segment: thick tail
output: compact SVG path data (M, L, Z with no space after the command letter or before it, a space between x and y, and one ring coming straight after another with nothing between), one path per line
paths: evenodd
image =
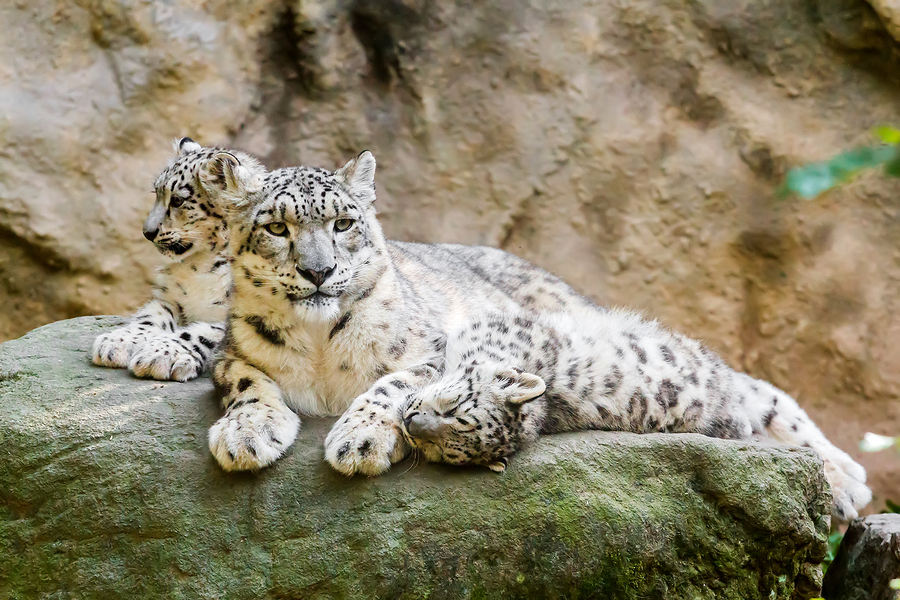
M792 397L772 385L739 373L738 384L746 398L746 402L754 432L792 446L811 447L823 458L825 474L832 488L834 517L846 521L857 517L859 511L872 500L872 492L866 485L866 470L848 455L829 441Z

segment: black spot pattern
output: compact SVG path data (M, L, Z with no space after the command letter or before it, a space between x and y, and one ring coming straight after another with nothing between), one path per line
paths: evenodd
M333 339L338 333L346 327L351 318L351 312L345 312L331 330L329 334L329 340Z
M255 329L256 333L273 345L281 346L285 344L281 331L271 326L260 316L244 316L244 320Z

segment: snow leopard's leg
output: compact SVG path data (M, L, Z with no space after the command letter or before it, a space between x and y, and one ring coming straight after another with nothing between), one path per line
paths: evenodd
M766 436L793 446L811 447L823 458L825 474L832 488L834 516L842 520L849 520L858 516L858 511L872 500L871 490L865 485L866 477L865 469L844 452L829 441L792 397L767 382L754 379L744 374L737 374L736 387L747 397L746 404L755 432L763 432Z
M349 476L358 473L373 476L386 472L393 463L400 461L408 454L409 448L401 432L402 407L409 393L434 381L437 377L437 371L431 366L424 364L390 374L379 379L368 391L356 398L350 407L334 425L325 440L325 458L337 470Z
M147 338L142 345L134 349L128 367L136 376L164 380L186 381L198 377L205 369L216 347L224 337L225 323L213 323L197 322L173 332Z
M300 418L283 402L280 388L273 380L247 362L233 356L226 356L216 362L213 371L213 382L220 396L225 413L210 429L208 438L210 451L225 471L254 470L268 466L278 459L295 440L301 424Z
M148 338L168 333L174 332L177 324L176 307L155 298L140 308L128 324L111 332L99 335L94 342L92 352L92 359L95 364L102 366L121 368L127 367L133 353L137 349L143 346Z

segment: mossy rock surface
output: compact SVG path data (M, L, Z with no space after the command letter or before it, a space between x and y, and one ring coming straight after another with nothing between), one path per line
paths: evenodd
M322 443L332 421L306 419L298 442L283 460L258 474L227 475L218 468L207 450L206 431L220 414L208 378L184 384L135 379L126 372L91 366L88 352L94 335L121 323L121 319L88 317L51 324L0 347L0 598L348 598L614 598L803 599L816 595L829 518L830 495L817 457L811 451L711 439L694 435L636 435L596 432L550 436L514 459L506 474L404 462L383 478L344 478L323 462Z

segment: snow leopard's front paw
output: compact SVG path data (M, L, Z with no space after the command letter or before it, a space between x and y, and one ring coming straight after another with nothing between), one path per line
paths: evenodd
M209 448L219 464L225 471L248 470L257 470L274 463L295 440L301 424L299 417L278 399L279 406L271 406L261 403L257 397L245 400L238 400L227 409L226 414L215 423L209 431Z
M145 338L145 334L128 327L122 327L111 332L99 335L95 339L92 350L92 362L97 365L116 368L122 368L126 367L135 348L139 347Z
M403 459L408 450L405 441L399 431L399 425L391 410L358 399L333 427L325 441L325 458L336 470L349 476L360 473L370 476L379 475L390 469L391 464Z
M165 380L187 381L197 377L202 373L205 366L202 354L192 353L170 336L160 336L150 339L141 347L134 350L127 367L138 377Z
M848 522L858 516L858 511L868 505L872 498L872 493L869 487L846 472L832 461L825 459L824 464L825 475L831 486L833 501L832 512L833 516L842 521Z

